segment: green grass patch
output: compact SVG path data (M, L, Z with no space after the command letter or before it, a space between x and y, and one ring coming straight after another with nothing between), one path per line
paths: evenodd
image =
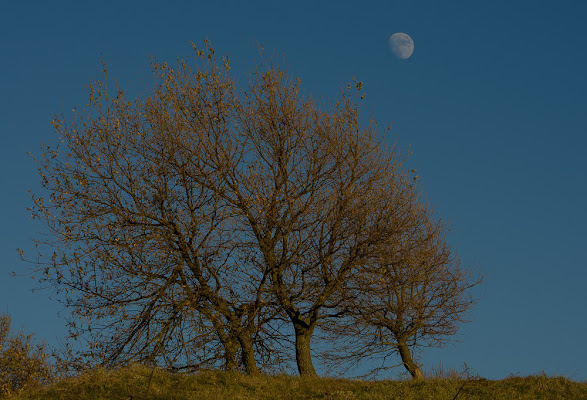
M89 372L77 377L64 379L47 387L24 392L9 399L78 400L82 399L95 400L120 400L223 399L276 399L280 400L297 399L392 399L412 400L429 399L439 400L472 399L587 399L587 383L578 383L562 377L533 376L525 377L512 377L497 381L479 379L465 380L457 378L449 379L428 379L421 382L389 380L371 382L345 379L319 378L307 379L283 375L254 377L217 371L207 371L194 374L177 374L138 366L113 371L101 370Z

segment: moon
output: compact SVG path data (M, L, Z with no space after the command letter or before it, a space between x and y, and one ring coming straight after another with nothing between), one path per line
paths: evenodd
M409 58L412 54L414 50L414 42L410 36L402 32L398 32L393 34L389 39L389 45L391 50L395 56L401 59L405 59Z

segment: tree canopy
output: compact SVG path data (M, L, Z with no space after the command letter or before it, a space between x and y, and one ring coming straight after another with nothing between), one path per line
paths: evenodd
M302 92L300 82L272 59L259 63L242 89L231 76L228 55L218 60L208 41L203 49L194 47L194 62L179 61L175 67L153 61L153 87L130 101L120 87L108 90L108 68L103 68L103 79L89 84L89 105L75 111L70 123L63 114L52 121L59 138L58 146L45 146L38 162L45 196L33 195L32 215L45 223L54 238L46 246L36 270L43 275L42 283L56 290L71 310L71 336L90 340L81 356L112 365L134 361L159 364L178 371L205 368L242 369L250 374L278 367L290 359L292 346L300 375L315 375L310 342L317 330L332 331L351 321L353 326L377 330L392 309L389 326L401 326L401 339L391 327L399 353L413 330L433 338L454 333L457 327L440 318L425 317L426 323L397 324L399 309L421 311L429 293L453 281L452 291L466 306L435 298L432 302L452 323L471 307L466 274L452 274L459 260L445 244L444 227L421 199L420 189L405 165L407 152L381 139L375 121L361 123L362 84L354 80L331 105L321 107Z

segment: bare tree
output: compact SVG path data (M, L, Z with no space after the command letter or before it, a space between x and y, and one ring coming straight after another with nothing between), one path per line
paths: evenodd
M328 327L331 333L336 333L340 341L346 336L348 347L346 357L336 354L329 358L333 361L355 363L360 359L382 353L384 357L396 351L401 359L401 363L414 379L421 379L423 375L420 366L412 357L414 349L424 346L440 347L454 336L463 322L467 322L469 312L476 302L470 290L482 282L482 276L475 274L470 268L463 266L457 254L452 251L446 240L449 225L435 217L430 207L423 204L412 216L413 225L400 239L392 242L380 252L379 258L375 263L366 265L350 279L345 281L346 318Z
M234 119L234 85L228 75L228 58L221 67L216 64L213 50L207 42L206 50L196 50L197 70L193 71L182 61L176 70L153 61L154 86L144 99L127 100L118 86L113 96L107 89L108 79L105 66L103 80L90 84L88 108L74 111L74 120L68 124L64 116L56 117L53 122L61 143L55 148L45 145L38 170L48 197L33 196L32 216L43 220L53 237L53 241L38 241L49 246L49 257L41 258L38 270L43 276L42 282L64 295L66 306L72 309L71 331L74 337L84 333L92 334L88 354L109 364L133 360L152 362L156 359L173 368L211 367L221 360L228 371L237 368L239 351L246 371L251 374L259 373L253 352L253 336L259 338L261 326L271 318L266 290L268 273L249 270L247 258L250 251L240 238L238 217L220 195L221 184L210 190L227 161L239 153L218 153L211 142L229 133ZM180 86L170 86L178 76Z
M373 262L380 249L400 236L410 224L410 210L416 206L414 192L402 166L404 154L395 147L387 147L376 141L376 125L372 122L362 129L359 122L360 81L347 89L333 106L323 112L312 100L303 96L298 81L294 80L282 68L273 66L270 61L250 76L248 94L238 106L239 143L215 143L214 148L227 152L234 147L246 150L239 160L245 168L234 165L224 168L222 196L242 215L245 228L249 230L256 259L262 271L269 271L273 296L291 323L295 336L296 361L300 375L316 375L311 356L311 341L314 331L325 320L339 315L339 291L347 276L366 263Z

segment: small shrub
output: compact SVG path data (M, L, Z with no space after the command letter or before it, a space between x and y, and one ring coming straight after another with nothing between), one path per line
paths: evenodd
M2 313L0 315L0 398L8 397L25 389L45 384L51 382L53 378L52 370L44 344L34 344L34 335L21 332L11 332L11 319L8 314Z

